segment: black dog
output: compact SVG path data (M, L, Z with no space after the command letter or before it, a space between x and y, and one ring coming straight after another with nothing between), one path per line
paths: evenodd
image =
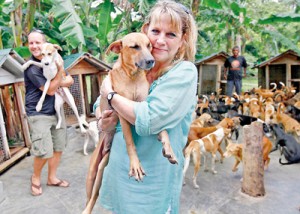
M276 137L277 141L275 145L275 148L270 151L272 152L278 149L278 145L280 145L281 149L281 153L283 154L285 158L288 162L285 163L281 162L281 158L279 159L279 163L283 165L291 164L300 162L300 145L295 139L292 135L285 133L283 129L277 124L272 124L270 127L273 131Z
M250 116L239 114L235 111L230 111L229 110L228 115L230 118L235 117L239 117L240 121L240 126L250 125L252 122L257 121L262 123L263 125L263 131L266 136L269 137L271 136L271 132L268 126L265 122L258 118ZM236 134L236 140L238 139L239 133L238 135L238 130L234 130Z
M296 107L292 105L288 105L287 108L287 113L291 115L291 117L295 119L299 122L300 122L300 109L299 109Z

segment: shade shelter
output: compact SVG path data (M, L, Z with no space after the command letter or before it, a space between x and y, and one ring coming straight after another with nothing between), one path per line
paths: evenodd
M92 107L94 103L99 95L100 87L103 80L108 73L108 72L112 68L107 64L88 53L78 53L64 57L64 66L66 71L72 76L74 80L74 84L69 88L75 100L78 111L80 115L85 115L88 120L93 117ZM73 111L66 103L64 107L66 117L67 125L72 125L77 124L77 121Z
M4 49L0 51L0 173L21 158L28 154L31 143L24 102L24 87L23 70L21 65L25 62L23 58L16 53L13 49Z
M215 92L221 88L222 89L222 93L225 93L225 89L227 81L224 78L222 74L223 74L224 68L224 63L227 58L230 56L226 53L222 51L223 52L215 53L196 62L195 63L196 66L198 70L198 87L197 91L198 95L201 94L209 94L213 92Z
M298 93L300 90L300 55L296 52L292 50L288 50L271 58L259 64L254 66L254 68L258 68L258 85L268 89L270 87L270 83L275 82L279 86L279 82L283 82L287 87L293 86L297 88Z

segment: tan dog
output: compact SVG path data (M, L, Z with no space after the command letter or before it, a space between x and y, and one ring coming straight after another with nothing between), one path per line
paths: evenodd
M43 75L47 80L44 86L43 92L41 97L36 107L37 112L41 111L43 103L50 85L51 80L55 77L58 71L56 64L63 65L63 60L57 50L62 50L61 47L55 44L47 43L43 43L41 52L43 57L41 61L42 62L38 62L30 60L22 65L24 71L31 65L35 65L39 67L43 68ZM55 93L55 108L58 118L58 122L56 126L56 130L57 129L61 128L62 118L61 114L61 110L63 107L64 102L67 102L72 109L77 119L82 133L85 133L86 131L83 125L88 127L88 123L80 117L76 106L75 101L70 91L67 87L60 87Z
M264 99L269 98L267 97L272 97L274 96L274 92L272 91L275 91L277 86L277 84L275 83L271 83L269 84L274 86L273 87L272 89L262 89L261 86L257 88L255 88L253 89L254 93L258 94L258 95Z
M294 104L294 108L295 107L299 109L300 109L300 101L298 101Z
M191 127L204 127L207 122L211 120L211 118L212 118L210 114L206 113L202 113L200 117L192 121L194 122L191 123Z
M235 163L232 169L233 172L237 171L239 163L242 162L243 158L243 144L232 143L230 139L226 139L227 142L228 140L228 146L227 144L226 150L223 156L227 158L233 156L235 157ZM268 167L270 160L269 154L272 149L272 142L265 136L263 136L263 153L264 169L266 170Z
M151 53L152 47L147 35L140 33L130 33L120 40L113 42L108 48L108 52L112 51L119 54L118 61L114 64L113 68L109 73L114 91L127 98L136 101L144 101L148 94L149 84L146 78L145 71L151 69L154 65L154 59ZM99 190L101 186L103 171L108 162L109 152L114 133L110 133L102 132L99 138L99 143L91 158L87 182L87 205L83 213L91 213L91 212L99 194ZM119 118L122 128L130 161L129 172L129 176L134 176L137 181L142 180L145 173L138 158L132 137L130 125L128 121L127 121L119 115ZM177 163L175 156L170 145L168 135L166 131L163 131L158 135L163 145L164 156L168 158L171 163ZM106 98L101 97L100 104L100 108L102 112L106 109L110 109ZM92 192L90 192L89 187L92 187Z
M206 161L208 153L209 155L210 153L212 157L211 162L211 170L214 175L218 172L215 169L215 163L216 153L219 148L222 141L225 137L230 137L231 133L231 129L222 128L218 128L217 130L200 139L191 141L189 145L185 148L184 153L185 158L184 173L184 177L189 166L191 153L193 155L194 167L193 184L195 188L199 188L199 187L196 180L197 178L198 171L200 170L201 154L203 154L204 160L205 171L208 171L207 161Z
M278 109L276 114L274 115L276 116L271 117L272 122L277 123L277 124L282 123L282 124L284 127L285 132L288 133L292 134L297 138L295 139L299 139L300 135L300 126L299 122L290 116L284 113L283 113L282 109L284 108L284 104L282 103L281 103L278 105Z
M272 115L276 114L275 113L275 111L274 102L272 98L267 98L264 104L265 108L264 114L265 112L264 121L268 124L270 124Z
M249 105L249 115L257 118L260 117L261 113L261 105L260 100L259 102L257 98L250 98Z

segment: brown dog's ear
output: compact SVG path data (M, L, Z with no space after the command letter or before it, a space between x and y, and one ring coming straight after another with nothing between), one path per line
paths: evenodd
M59 45L55 44L53 44L53 47L58 50L62 51L62 49Z
M120 40L118 40L110 44L106 51L106 54L109 54L110 52L111 51L117 54L119 54L122 48L122 41Z

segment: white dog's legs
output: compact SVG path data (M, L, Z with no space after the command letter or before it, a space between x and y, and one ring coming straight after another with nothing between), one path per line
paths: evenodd
M183 185L185 185L186 184L185 179L186 172L189 166L190 160L190 155L186 155L184 164L183 177L184 175L183 181Z
M35 65L39 67L43 67L42 64L42 63L31 60L28 61L22 65L23 71L24 71L31 65Z
M50 85L50 81L52 80L47 80L44 86L43 92L41 97L36 107L36 111L38 112L41 111L44 100L47 92Z
M213 174L216 174L217 172L215 169L215 164L216 154L213 154L212 152L211 165L211 170Z
M203 152L203 159L204 171L207 172L209 171L208 168L207 160L208 156L207 158L207 153L205 152Z
M62 87L63 91L65 96L64 95L64 100L67 102L74 112L74 113L76 116L79 123L80 128L81 132L82 133L86 133L86 129L83 126L83 124L88 127L89 125L85 120L80 118L75 102L74 98L73 97L68 88L64 87Z
M56 124L56 129L60 129L61 127L62 120L61 109L63 105L64 101L62 97L57 93L55 93L55 108L58 119L57 126Z

